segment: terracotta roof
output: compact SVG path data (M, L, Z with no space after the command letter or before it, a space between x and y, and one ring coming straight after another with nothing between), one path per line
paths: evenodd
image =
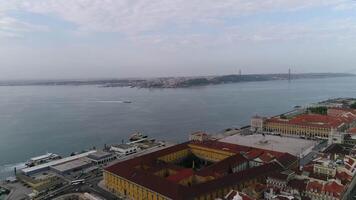
M295 156L292 155L288 153L284 153L284 154L278 157L277 156L277 160L284 168L288 168L296 162L298 161Z
M342 183L347 183L352 180L352 176L348 174L347 173L342 171L343 172L337 172L335 176L338 180L339 179Z
M310 114L302 114L290 119L282 119L275 117L265 120L268 122L280 123L297 125L308 126L324 128L336 128L346 122L349 122L349 119L342 117L334 117L326 115Z
M326 148L323 152L324 153L335 154L339 154L346 155L350 154L350 150L346 148L346 147L341 144L337 144L336 143L332 144Z
M356 128L350 128L347 132L351 134L356 134Z
M329 175L319 173L315 173L313 172L309 174L309 177L316 179L323 180L323 181L327 181L329 177L327 176Z
M194 173L195 172L191 169L185 169L181 170L177 173L167 177L167 180L178 183L179 182L184 179L191 177Z
M239 154L237 154L232 156L231 156L219 162L213 164L205 168L204 168L197 172L197 175L200 175L205 176L218 174L218 176L222 175L238 165L245 163L249 162L248 161L246 158Z
M258 157L265 152L263 150L259 150L255 149L257 150L252 150L246 153L245 156L246 157L251 160L252 160Z
M313 192L317 191L318 193L322 192L323 188L323 184L320 183L316 181L310 181L307 185L306 189L308 190L312 190Z
M351 113L355 115L356 115L356 109L346 108L342 108L334 107L332 108L328 108L328 113L331 112L336 111L336 113L340 115L341 114L347 113Z
M313 192L317 191L317 193L327 192L326 193L330 196L337 197L337 198L341 197L343 193L345 190L345 186L341 185L334 181L330 182L329 182L324 185L316 181L310 181L307 186L307 190L313 190Z
M354 164L354 160L352 158L348 157L346 158L345 159L347 164L351 166Z
M259 183L256 183L254 187L254 188L256 192L260 192L266 190L267 186L263 184Z
M218 141L213 141L209 140L207 141L202 141L204 142L198 141L191 141L191 144L194 145L217 150L225 151L234 153L245 152L249 151L253 149L254 148L250 147L239 145L222 142Z
M329 196L331 193L331 196L337 197L341 197L345 189L345 187L344 186L339 184L334 181L326 184L325 183L324 190L324 191L329 193Z
M275 173L268 176L270 178L283 181L287 181L288 177L288 175L278 172L279 173Z
M298 190L300 192L301 192L305 191L307 184L307 180L305 180L293 179L289 181L287 185L288 187Z
M305 172L313 173L314 169L314 165L312 164L307 165L303 166L302 172L303 171L307 171Z
M257 158L261 159L263 162L267 163L273 160L274 158L275 160L275 156L267 152L265 152Z
M179 200L182 199L190 199L194 197L222 187L232 186L232 185L242 181L246 181L255 178L260 177L264 178L271 173L277 172L283 169L280 165L274 162L256 167L251 168L225 176L215 176L215 174L226 171L231 165L247 162L247 159L243 157L240 153L256 150L255 148L237 145L214 141L215 142L188 142L173 146L165 149L128 160L121 162L105 168L105 171L112 173L150 189L170 198ZM180 167L176 167L172 164L157 160L157 158L180 150L189 149L189 144L199 145L198 146L216 149L235 153L236 154L208 167L204 168L200 171L194 172L190 170L186 170ZM216 178L203 183L194 184L191 186L184 186L177 183L181 180L193 174L207 176L214 176ZM177 171L177 174L167 178L158 176L152 173L166 168L167 169L173 169ZM271 154L278 156L282 156L285 154L272 151L265 151ZM298 160L295 156L294 160Z
M225 197L224 200L233 200L238 197L242 198L240 199L243 200L255 200L251 197L250 197L247 195L243 193L239 192L235 190L230 191Z
M273 200L294 200L295 198L294 197L290 198L283 195L280 195L273 197Z
M207 140L209 141L202 141L204 142L198 141L191 141L190 144L213 149L230 152L235 153L247 153L251 151L260 151L269 153L277 157L283 155L283 153L277 151L267 150L262 149L258 148L241 145L234 144L217 141Z
M246 170L237 173L229 174L229 175L200 184L194 185L188 189L192 190L189 192L195 196L206 193L208 191L212 191L216 189L217 188L227 187L240 182L250 180L254 178L263 177L265 178L268 174L278 172L276 171L280 171L283 169L277 164L273 163L269 163L269 164L262 165L257 167L250 168Z
M351 169L350 165L346 165L345 167L347 170L351 170Z

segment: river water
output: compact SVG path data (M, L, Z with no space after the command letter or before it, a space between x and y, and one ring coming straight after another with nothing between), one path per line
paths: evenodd
M177 142L186 140L191 132L201 130L213 133L231 127L240 127L248 124L250 117L256 114L267 115L272 115L281 113L291 109L294 105L302 105L330 98L341 97L356 97L356 77L346 77L344 78L312 79L294 80L292 82L282 81L250 82L179 89L148 89L126 88L103 88L95 86L8 86L0 87L0 178L11 175L14 166L21 166L28 158L50 152L66 156L72 152L76 152L93 147L102 147L106 144L121 143L122 139L126 140L133 131L140 131L156 139ZM132 103L122 103L126 100L132 101Z

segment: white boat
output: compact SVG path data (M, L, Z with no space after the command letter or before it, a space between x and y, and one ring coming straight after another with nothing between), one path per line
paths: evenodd
M46 154L39 156L35 156L37 157L30 158L30 160L26 162L26 166L30 167L45 163L55 160L59 159L62 157L58 155L53 153L46 153Z
M135 141L147 138L149 136L145 135L144 135L139 132L132 134L130 138L128 139L131 141Z

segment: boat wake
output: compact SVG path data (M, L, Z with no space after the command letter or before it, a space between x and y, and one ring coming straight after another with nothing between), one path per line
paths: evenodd
M0 178L4 178L11 175L12 174L13 174L15 166L17 170L22 169L26 167L25 162L20 162L22 163L9 164L1 165L0 168Z
M103 100L99 101L94 101L92 102L101 103L131 103L131 101L127 101L117 100Z
M20 162L22 163L11 164L7 164L0 166L0 173L9 172L13 171L16 166L16 169L22 169L26 167L25 162Z

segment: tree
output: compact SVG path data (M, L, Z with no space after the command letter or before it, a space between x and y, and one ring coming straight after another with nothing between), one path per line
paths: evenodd
M312 107L308 108L308 111L311 113L323 115L327 115L327 107L323 106L318 106L320 107Z
M356 109L356 102L355 102L351 104L350 107L350 108L355 109Z

